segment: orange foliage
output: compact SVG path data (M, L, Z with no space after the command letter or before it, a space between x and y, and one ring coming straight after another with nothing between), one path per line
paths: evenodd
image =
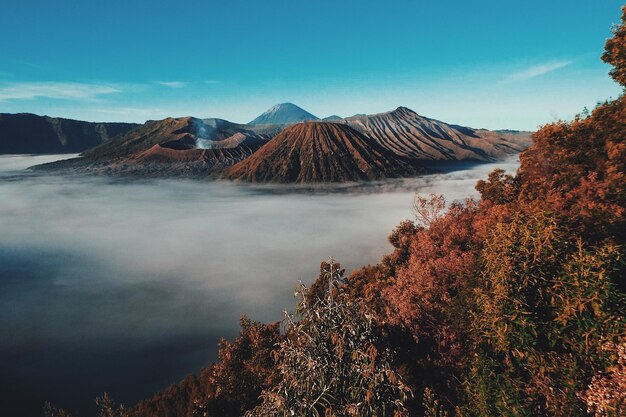
M394 284L383 291L382 297L387 307L386 317L389 323L402 326L409 331L417 342L426 342L435 344L435 361L454 362L461 360L463 337L451 316L450 308L457 305L471 282L477 267L476 253L470 249L474 244L475 231L472 224L478 206L471 200L467 206L453 204L446 216L432 223L431 227L417 233L410 247L410 254L407 264L398 270Z
M626 218L626 192L624 188L626 172L626 101L622 98L597 108L590 117L577 119L570 123L560 122L546 125L534 135L534 145L521 155L521 166L518 173L521 188L518 202L523 205L531 203L533 207L557 213L580 233L592 241L612 236L624 243Z
M626 22L626 5L622 9L623 13L622 18L622 25L618 26L614 29L614 36L610 39L608 39L605 45L605 51L602 57L603 61L613 66L613 68L610 73L613 78L622 86L626 86L626 25L623 23Z
M277 376L274 371L274 362L272 354L280 340L279 323L267 324L252 321L245 316L241 318L241 329L240 336L233 342L221 339L217 363L203 370L200 376L200 380L205 389L204 409L210 410L210 415L217 415L224 416L229 415L238 416L255 405L262 390L274 383Z
M279 323L265 324L254 322L244 316L240 319L241 327L240 335L232 342L220 340L219 361L202 370L199 378L191 374L179 383L171 386L156 394L153 398L140 402L130 412L131 417L179 417L208 416L239 417L247 410L254 407L262 390L274 384L277 376L274 371L274 364L272 353L281 339Z
M388 239L395 249L391 254L384 256L380 263L376 265L370 265L352 272L347 280L348 284L346 291L350 294L352 298L362 298L368 306L377 313L379 317L384 317L385 306L380 296L383 289L390 285L391 281L395 279L397 269L405 265L409 258L410 254L410 248L416 234L423 229L417 226L412 222L407 220L402 222L392 233Z
M520 156L521 164L516 177L497 170L476 185L482 199L453 203L443 215L443 198L415 198L417 222L403 221L389 238L395 249L378 264L357 270L347 278L346 297L361 300L377 314L373 321L384 331L381 343L396 353L395 365L416 393L426 392L425 399L442 398L430 409L441 416L459 406L468 416L520 415L585 415L586 408L603 416L617 403L623 412L624 374L623 357L608 367L609 353L602 351L601 346L626 330L624 314L619 312L621 295L613 283L626 290L624 249L626 238L626 101L623 97L601 105L587 117L577 117L574 121L550 123L534 134L534 145ZM203 399L201 411L207 415L234 415L249 408L262 388L270 386L276 376L269 354L280 337L277 326L242 321L242 335L233 343L222 342L219 362L206 369L198 381L188 380L190 396L201 390ZM610 75L626 86L626 27L623 21L607 44L603 60L615 66ZM311 294L319 298L327 288L321 278L311 287ZM423 412L413 403L411 413Z

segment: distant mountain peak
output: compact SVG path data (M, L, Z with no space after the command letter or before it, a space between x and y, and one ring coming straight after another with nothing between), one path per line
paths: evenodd
M306 121L315 120L319 120L319 118L296 105L288 102L274 105L269 109L249 123L249 125L276 124L291 124Z
M283 109L298 109L302 110L300 107L290 102L286 102L284 103L280 103L273 106L267 111L270 112L275 111L273 112L279 111Z
M404 106L398 106L394 111L394 112L401 113L406 113L417 114L416 112L409 108Z
M356 114L348 118L349 119L369 118L376 117L401 116L402 117L424 117L421 116L413 110L404 106L400 106L393 110L380 113L372 114Z

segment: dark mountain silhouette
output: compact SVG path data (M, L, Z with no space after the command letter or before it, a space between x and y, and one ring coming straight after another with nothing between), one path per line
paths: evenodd
M355 116L347 118L342 121L362 133L373 138L381 145L399 155L422 161L454 161L467 160L487 162L499 159L508 155L518 153L530 146L531 142L530 132L502 131L491 131L484 129L476 129L450 124L424 117L405 107L399 107L395 111L365 116Z
M319 118L292 103L281 103L283 104L278 104L272 107L249 123L249 125L266 125L275 124L273 125L290 124L312 120L319 120Z
M343 124L320 122L299 123L288 127L249 158L227 169L223 174L225 178L256 182L298 183L355 181L372 180L410 176L426 172L426 169L405 158L399 156L381 146L374 140Z
M112 138L140 126L132 123L96 123L44 116L27 113L14 114L2 113L0 117L0 154L39 154L72 153L81 152L106 142Z

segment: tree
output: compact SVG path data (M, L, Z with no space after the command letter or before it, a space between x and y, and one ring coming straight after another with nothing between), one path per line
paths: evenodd
M427 197L425 197L418 193L416 193L413 202L413 213L419 227L428 227L437 220L444 214L446 206L446 202L443 195L431 194Z
M238 417L258 404L258 398L262 390L274 385L276 376L272 353L281 339L279 323L263 324L242 316L240 320L241 329L239 335L232 341L221 339L219 343L218 361L202 369L199 376L189 375L180 382L157 393L151 398L138 403L131 411L131 417Z
M281 339L279 323L265 324L253 321L244 316L240 319L241 327L240 335L232 342L222 339L220 345L218 362L202 371L200 379L204 392L204 397L197 401L194 417L239 417L259 403L258 399L263 389L274 385L277 375L274 368L273 353Z
M621 25L616 26L613 30L613 37L607 40L605 47L605 51L602 57L603 61L615 67L610 71L610 75L622 86L626 86L626 6L623 7L622 21Z
M110 396L105 392L102 397L98 397L95 401L98 408L98 417L131 417L128 411L123 404L116 404Z
M98 410L97 415L99 417L130 417L130 414L123 404L116 404L106 391L102 397L97 397L95 401ZM44 406L44 417L71 417L71 414L63 409L54 406L47 401Z
M342 275L337 264L332 259L323 265L322 275L326 278L326 290L324 298L311 297L308 289L300 283L296 292L300 300L294 315L286 313L286 339L280 343L276 358L280 381L276 386L262 393L262 404L246 414L247 417L294 416L302 417L319 416L406 416L407 412L404 403L411 393L389 364L389 353L376 348L377 338L373 324L373 316L359 303L346 297L342 286Z
M606 369L611 357L603 348L605 343L615 341L626 329L623 313L624 303L610 280L620 272L621 253L611 242L590 248L558 224L554 216L539 211L531 215L516 214L510 224L498 224L482 252L484 267L480 286L476 290L472 321L476 344L466 383L468 401L465 409L469 415L492 416L585 416L587 408L582 398L593 375Z
M494 204L505 204L510 203L516 200L519 191L518 182L515 177L512 176L505 173L504 169L496 169L488 175L488 181L480 180L477 183L476 188L480 193L482 201L489 201Z

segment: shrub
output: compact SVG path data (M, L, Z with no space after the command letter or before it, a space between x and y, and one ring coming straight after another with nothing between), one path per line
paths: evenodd
M388 363L389 353L376 348L376 336L373 324L373 316L359 303L346 297L341 282L342 277L338 266L332 259L323 265L322 275L326 278L327 287L324 298L310 297L309 290L301 283L295 292L300 299L294 315L286 314L286 338L280 345L276 357L280 382L273 388L262 393L263 403L245 415L248 417L293 416L303 417L316 416L401 416L408 415L403 402L412 394Z

